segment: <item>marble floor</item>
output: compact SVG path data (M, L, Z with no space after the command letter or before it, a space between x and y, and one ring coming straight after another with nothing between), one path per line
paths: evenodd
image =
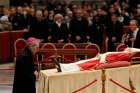
M14 72L13 74L14 70L10 71L11 70L4 70L6 69L10 69L14 67L14 64L13 63L10 63L6 64L0 64L0 93L12 93L12 88L13 78L14 74L13 76Z
M14 64L12 63L8 64L10 63L6 64L0 64L0 93L12 93L12 88L14 76L14 70L11 68L14 68ZM36 90L37 88L38 83L37 85L37 83L39 82L36 82Z
M12 93L12 86L0 85L0 93Z
M0 85L0 93L12 93L12 86L6 85ZM38 90L37 87L38 84L36 82L36 88L37 90L36 91ZM36 92L36 93L37 93L38 92Z

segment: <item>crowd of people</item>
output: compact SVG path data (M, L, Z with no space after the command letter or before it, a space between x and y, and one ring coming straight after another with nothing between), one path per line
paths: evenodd
M46 8L42 9L37 9L32 6L19 6L7 8L6 7L0 8L0 31L13 30L22 30L28 32L24 34L23 38L27 40L27 45L23 51L23 53L17 57L15 68L15 73L14 80L13 89L12 93L24 93L28 91L28 93L36 93L35 84L36 76L38 76L37 68L36 70L33 63L36 51L39 47L39 43L43 40L43 42L60 43L65 43L69 42L74 43L95 43L102 49L104 37L105 33L108 38L108 51L114 51L116 43L120 43L122 42L132 47L140 48L140 32L139 28L140 22L140 5L135 5L131 6L129 0L113 0L110 4L104 3L100 6L97 7L95 3L91 3L86 2L79 4L72 3L66 4L68 3L49 4ZM101 63L107 63L105 60L109 57L111 62L122 61L127 63L126 56L129 60L131 58L130 56L134 54L134 52L140 51L139 49L135 49L138 51L132 51L128 48L130 50L119 52L108 52L91 59L79 61L79 62L68 64L59 64L60 70L65 71L76 71L83 70L92 69L96 66L97 67ZM131 30L124 34L123 31L123 26L129 26L130 29ZM28 38L33 37L35 38Z
M136 20L136 27L137 29L140 23L140 6L138 1L137 5L132 6L129 4L131 3L126 0L115 0L116 2L113 0L109 3L104 3L99 6L96 5L96 3L86 2L87 1L80 3L82 4L70 3L68 4L63 2L55 3L53 5L53 3L46 5L46 8L40 9L36 8L32 6L24 5L26 6L19 6L7 8L5 7L1 7L0 18L0 29L1 31L12 30L21 30L28 31L24 36L25 39L32 36L33 37L44 40L44 42L61 43L65 43L69 42L76 43L85 43L89 42L97 44L102 49L104 37L105 33L108 38L108 51L114 51L115 43L120 43L122 42L123 32L123 27L127 25L128 26L131 20Z

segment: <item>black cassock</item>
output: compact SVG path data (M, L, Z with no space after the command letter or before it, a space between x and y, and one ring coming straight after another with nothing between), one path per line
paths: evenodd
M28 47L26 47L21 55L18 56L16 61L15 72L14 80L13 89L12 93L36 93L35 84L35 79L36 81L35 77L34 72L35 71L32 57L32 53Z

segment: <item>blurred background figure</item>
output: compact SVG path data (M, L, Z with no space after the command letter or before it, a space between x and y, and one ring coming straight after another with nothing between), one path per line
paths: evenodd
M63 22L63 16L60 14L56 14L54 17L54 24L52 25L52 29L51 33L53 33L51 35L53 40L54 40L55 43L66 43L67 41L67 30L68 32L66 24Z
M76 13L70 23L70 30L72 33L73 39L73 43L83 43L87 40L85 40L86 36L85 37L88 26L88 21L84 18L83 17L82 10L80 9L79 8L76 12Z
M103 36L105 29L105 23L106 15L103 13L104 9L103 11L100 7L97 11L97 15L94 16L92 21L91 30L92 30L90 36L91 34L91 39L92 43L93 43L97 44L101 49L103 41Z
M48 27L46 23L45 25L44 17L43 16L43 12L41 10L37 10L35 14L35 18L34 16L30 25L29 24L29 29L31 36L35 37L36 38L46 40L48 35L47 33Z
M4 13L2 17L1 15L0 22L0 30L3 31L11 31L12 30L12 26L10 20L9 21L10 17L10 12L8 8L4 8Z
M114 44L121 43L121 39L123 34L122 27L123 29L123 24L118 21L118 17L114 14L112 15L111 16L111 21L107 23L109 24L106 25L106 30L108 38L108 51L115 51L116 47L115 48L116 45Z
M130 29L127 34L125 38L125 42L129 47L140 48L140 42L139 44L140 40L140 30L138 26L138 22L135 20L131 20L129 25Z
M29 25L25 23L24 15L23 12L23 8L19 6L19 7L16 8L16 13L13 14L11 21L13 30L20 30L27 29L27 25Z

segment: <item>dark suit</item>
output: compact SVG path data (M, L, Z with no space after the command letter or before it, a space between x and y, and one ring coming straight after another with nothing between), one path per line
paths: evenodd
M11 20L13 30L22 30L26 28L27 28L28 23L27 25L23 14L19 13L15 13L17 14L14 14Z
M136 48L140 48L140 28L137 33L135 42L134 43L134 47Z
M123 26L118 20L114 25L111 21L108 25L107 23L107 30L106 28L108 39L108 51L114 51L115 49L115 43L120 43L121 41L122 36L123 32L122 34L122 28ZM117 39L114 41L112 41L112 37L115 37Z
M140 29L139 29L136 35L136 38L134 42L134 46L133 47L136 48L140 48ZM128 31L127 35L128 37L128 41L124 41L126 42L124 43L130 47L132 47L132 43L130 40L132 37L133 39L133 32L132 31Z
M105 16L102 16L98 15L94 17L92 27L91 25L91 30L92 30L90 35L92 36L90 36L92 40L91 41L96 44L101 48L102 48L103 38L104 28L105 20Z
M71 20L70 23L70 30L72 34L72 35L74 38L73 37L73 42L80 43L82 43L86 41L85 39L86 37L86 32L88 28L88 21L86 19L82 18L80 19L82 20L78 20L77 18L75 18ZM77 36L80 36L81 38L80 42L79 40L78 42L75 37Z
M67 43L67 37L68 33L67 32L68 30L66 24L62 23L61 24L60 28L55 22L52 26L51 37L52 35L53 41L53 42L58 43L58 39L59 40L63 39L65 43L66 41Z
M29 30L32 36L36 38L42 39L46 39L48 35L47 33L48 29L48 25L46 24L44 20L38 21L37 18L33 18L31 24L30 25L30 29Z

